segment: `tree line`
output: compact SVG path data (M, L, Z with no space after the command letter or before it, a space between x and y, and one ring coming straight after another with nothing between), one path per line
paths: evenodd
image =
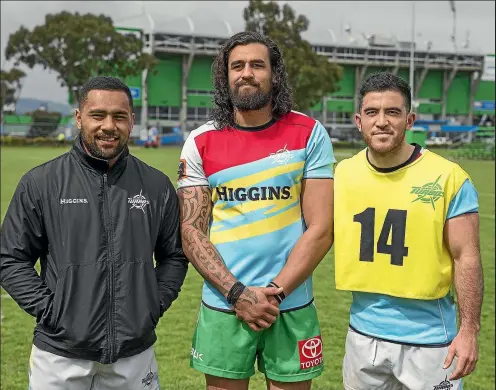
M0 108L13 103L22 85L22 81L26 75L19 67L21 64L31 69L35 66L41 66L56 73L60 85L69 89L73 101L77 101L77 93L79 88L95 75L112 75L122 78L139 75L147 68L150 72L159 61L153 56L143 51L144 42L136 36L131 34L124 35L117 31L111 18L105 15L84 14L65 12L46 15L44 24L36 26L30 30L23 26L10 36L5 51L5 58L9 61L13 61L14 67L8 70L1 69L1 93ZM308 30L310 22L304 15L298 15L289 4L280 5L276 1L250 0L243 13L246 31L257 31L271 37L282 50L290 82L293 88L295 101L299 110L304 111L321 101L322 97L336 91L338 82L342 76L342 68L314 52L310 43L302 38L302 33Z

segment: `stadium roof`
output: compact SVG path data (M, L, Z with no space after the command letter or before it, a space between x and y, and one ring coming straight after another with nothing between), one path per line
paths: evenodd
M121 20L117 23L119 27L142 28L145 32L149 32L152 24L155 33L165 33L185 35L192 35L216 38L227 38L233 34L244 30L244 25L219 18L214 15L208 15L202 16L194 15L178 18L172 18L160 15L156 16L148 14L126 20ZM310 23L309 29L301 35L313 45L329 45L359 47L366 48L373 42L381 41L381 45L387 45L393 48L410 48L410 32L408 28L404 30L401 37L392 34L388 36L375 34L372 32L367 34L354 32L347 26L341 29L326 29L315 27ZM421 51L431 50L438 53L454 53L454 46L451 40L441 38L439 35L429 40L417 33L416 50ZM458 47L457 52L461 54L470 54L485 55L483 51L474 47L467 48Z

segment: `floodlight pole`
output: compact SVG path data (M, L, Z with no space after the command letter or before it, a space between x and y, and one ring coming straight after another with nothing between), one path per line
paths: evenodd
M411 89L412 98L412 102L416 99L414 85L414 71L415 63L414 65L415 45L415 1L411 1L412 5L411 32L410 58L409 77L409 81ZM412 109L414 105L412 103Z
M6 88L4 88L0 90L1 96L0 119L0 127L2 134L3 134L5 130L4 127L4 95L5 97L4 89ZM3 62L2 60L1 70L5 70L5 66L6 60L4 56Z
M148 69L144 69L142 73L142 82L141 91L142 95L141 118L141 125L148 131L148 73L149 75ZM142 6L143 14L147 17L149 25L149 32L148 53L152 55L154 54L154 38L155 24L153 19L150 14L146 10L144 1L142 1ZM146 41L144 41L145 47L146 45Z
M456 10L454 1L451 1L451 5L453 17L453 28L452 39L455 52L456 55L458 51L457 42L457 36L456 38L457 30L457 25Z

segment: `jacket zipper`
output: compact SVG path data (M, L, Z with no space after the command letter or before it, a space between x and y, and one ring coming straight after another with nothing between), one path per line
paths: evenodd
M108 335L109 357L109 361L112 362L114 353L114 323L113 319L114 299L114 267L112 245L112 228L110 206L108 190L107 174L103 174L104 215L105 223L104 223L107 236L108 268L109 266L109 280L108 284L109 294L108 317Z

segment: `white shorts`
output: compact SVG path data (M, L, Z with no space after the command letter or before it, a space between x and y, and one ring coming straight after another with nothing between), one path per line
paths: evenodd
M112 364L106 364L85 360L65 358L42 350L33 345L30 358L29 371L29 390L134 390L138 389L149 390L160 390L158 374L158 368L153 348L151 347L139 354L128 358L123 358Z
M456 357L449 368L443 370L443 365L448 352L448 347L420 347L390 342L366 336L349 329L347 333L345 354L343 365L343 382L345 390L462 390L462 379L449 381L449 377L454 371L456 367Z

